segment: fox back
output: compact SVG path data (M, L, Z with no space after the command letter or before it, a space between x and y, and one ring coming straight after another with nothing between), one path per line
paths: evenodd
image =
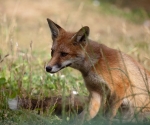
M46 67L46 71L50 73L55 73L64 68L69 66L80 71L83 77L86 86L89 92L89 104L88 109L85 109L78 119L84 118L84 115L87 114L86 117L88 120L96 116L100 108L104 110L104 115L111 120L116 116L118 109L123 108L122 112L125 118L133 116L135 112L142 111L140 112L150 111L150 100L149 96L150 84L150 73L141 66L141 65L128 55L125 54L120 51L110 48L104 45L88 39L89 34L90 30L88 26L82 27L79 31L75 32L70 32L66 31L57 24L51 20L47 19L51 32L53 42L51 50L51 59Z

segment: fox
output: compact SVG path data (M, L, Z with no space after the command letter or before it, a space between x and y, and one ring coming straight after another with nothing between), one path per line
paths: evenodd
M84 83L89 93L89 97L88 106L77 117L76 121L81 121L84 119L88 121L94 118L101 110L105 117L109 119L110 123L117 115L117 111L121 111L124 119L128 119L134 117L135 113L141 113L150 112L150 72L144 68L141 64L134 60L131 56L124 53L119 50L108 47L105 45L89 39L90 32L90 28L88 26L84 26L77 31L73 32L67 31L60 26L56 23L51 20L52 19L47 18L48 25L50 29L52 40L51 54L51 58L45 67L46 71L49 73L55 73L67 67L70 67L80 71L84 81Z

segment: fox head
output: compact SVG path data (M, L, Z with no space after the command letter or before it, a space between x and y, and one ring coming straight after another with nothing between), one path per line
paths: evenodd
M85 53L84 48L86 47L88 39L89 33L89 27L87 26L82 27L79 31L72 33L73 32L68 32L66 31L57 24L52 21L53 20L47 19L48 23L50 29L53 42L51 50L51 58L49 62L46 67L46 71L50 73L54 73L57 72L62 69L66 67L70 66L74 68L79 68L79 63L81 63L83 62L85 57Z

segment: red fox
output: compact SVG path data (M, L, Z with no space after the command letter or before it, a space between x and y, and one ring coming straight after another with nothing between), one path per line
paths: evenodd
M55 73L64 68L69 66L80 71L83 77L85 84L89 93L89 101L88 108L83 111L79 116L78 119L86 118L87 121L95 117L101 109L102 109L105 116L109 118L110 122L115 117L118 110L121 109L122 113L124 114L124 118L131 118L134 114L134 113L150 111L150 72L144 69L141 65L128 55L127 55L120 51L113 49L89 39L88 38L90 31L89 27L87 26L82 27L79 31L75 32L69 32L65 30L51 20L47 19L50 29L52 37L53 42L51 50L51 57L52 57L46 67L46 71L50 73Z

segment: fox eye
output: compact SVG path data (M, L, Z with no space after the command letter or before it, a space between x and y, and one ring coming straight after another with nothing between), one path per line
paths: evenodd
M65 52L62 52L59 54L63 57L67 56L69 54Z
M51 56L53 56L54 50L51 50Z

